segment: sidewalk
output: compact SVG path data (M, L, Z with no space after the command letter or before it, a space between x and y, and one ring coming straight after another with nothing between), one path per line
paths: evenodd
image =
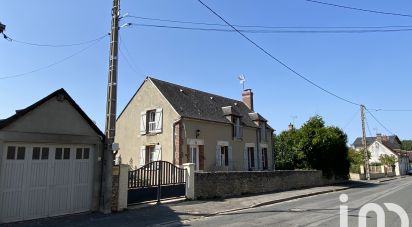
M339 185L310 188L265 194L215 200L180 201L158 205L150 205L130 206L128 211L106 215L98 213L90 213L60 217L36 220L19 223L15 223L9 226L100 226L143 226L163 224L180 225L186 221L220 214L227 212L240 210L267 205L315 195L338 191L346 190L355 187L372 187L383 182L391 180L399 179L399 177L394 178L384 178L367 182L365 181L350 181L347 183Z

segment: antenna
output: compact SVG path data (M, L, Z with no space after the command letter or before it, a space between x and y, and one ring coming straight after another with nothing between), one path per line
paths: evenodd
M244 75L245 74L242 74L238 76L238 81L239 79L240 84L242 84L243 88L243 90L245 90L244 83L245 85L246 79Z
M292 120L292 124L295 125L295 120L299 117L295 115L292 116L290 116Z

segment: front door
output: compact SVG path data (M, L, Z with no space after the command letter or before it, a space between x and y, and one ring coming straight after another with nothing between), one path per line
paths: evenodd
M191 145L190 148L190 159L191 163L195 163L195 170L198 171L199 169L199 146L195 145Z

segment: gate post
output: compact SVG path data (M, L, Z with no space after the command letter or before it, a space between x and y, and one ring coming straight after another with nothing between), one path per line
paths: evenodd
M182 165L185 167L185 172L186 190L186 198L189 199L194 200L195 198L195 192L194 188L195 184L195 164L193 163L186 163Z
M113 184L112 211L118 212L119 211L123 211L121 210L127 209L128 189L128 176L129 166L124 164L119 164L121 165L115 166L113 168Z

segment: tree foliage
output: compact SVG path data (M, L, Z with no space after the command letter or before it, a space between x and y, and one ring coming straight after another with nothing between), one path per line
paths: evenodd
M393 155L382 154L379 158L379 162L384 165L390 166L394 166L397 160L395 156Z
M408 151L412 151L412 140L402 140L402 142L401 149L404 150Z
M276 153L276 158L275 162L278 169L315 169L322 170L324 175L329 177L333 176L340 177L347 177L349 172L348 149L346 145L347 141L347 136L343 131L336 127L327 127L321 116L314 116L307 121L300 129L295 129L283 132L274 138L274 145Z

